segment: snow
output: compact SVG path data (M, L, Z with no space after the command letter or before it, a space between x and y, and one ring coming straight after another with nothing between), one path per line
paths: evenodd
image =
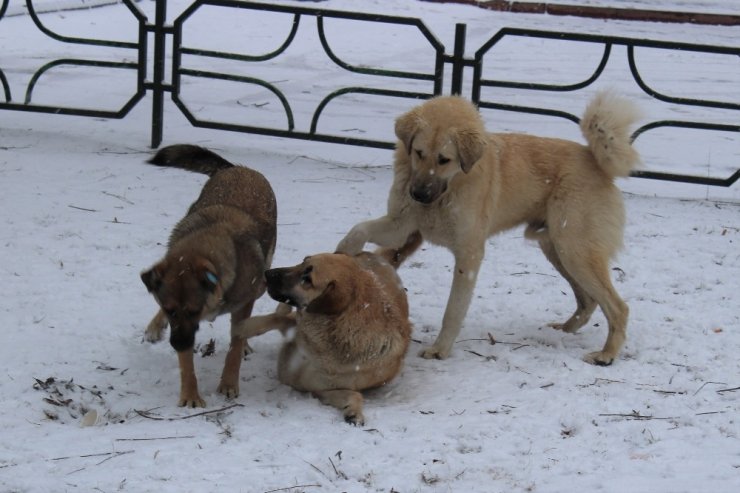
M601 347L607 334L601 311L575 336L550 329L546 324L567 320L575 306L568 286L519 228L491 239L464 327L448 361L424 360L416 354L437 336L452 278L452 257L447 250L427 245L398 271L408 291L414 340L399 378L365 396L366 427L349 427L336 410L277 382L276 361L283 337L273 332L249 341L255 351L242 363L240 396L231 402L215 392L229 341L228 318L202 324L197 343L215 342L215 356L195 358L206 410L177 408L179 377L176 356L168 343L142 343L143 331L156 309L138 274L161 257L170 230L197 195L206 177L147 165L151 103L146 97L124 121L0 111L0 274L0 315L3 327L0 390L0 490L16 492L80 491L185 492L205 491L552 492L731 492L740 487L740 392L728 390L740 386L740 313L737 295L740 284L740 187L722 189L634 179L620 181L627 208L626 247L614 263L615 286L631 307L627 344L611 368L584 364L583 355ZM354 223L383 214L391 180L390 151L195 129L170 102L166 104L165 143L198 143L263 172L275 189L279 207L278 244L273 266L293 265L309 254L332 250ZM474 7L403 0L333 1L300 5L421 17L448 47L457 21L468 23L468 53L505 25L737 46L740 28L631 23L493 13ZM724 176L738 167L738 138L687 132L637 140L646 167ZM65 56L133 56L121 50L63 45L30 33L27 15L0 19L1 62L17 102L33 72L46 61ZM296 128L307 128L311 113L329 85L356 85L348 74L322 72L315 40L309 33L282 63L255 70L284 89L296 106ZM33 102L69 101L113 108L133 91L129 78L89 69L60 69L59 75L40 82ZM736 101L740 69L715 57L702 69L680 63L684 54L660 55L652 74L664 89ZM327 108L321 131L391 140L394 117L414 103L403 100L384 101L358 96ZM285 125L279 105L253 87L189 79L184 89L190 107L237 120L258 102L265 121ZM358 28L336 26L335 36L348 40L346 56L362 64L423 70L427 59L415 37L385 33L369 49L351 41ZM211 10L192 25L193 43L262 48L282 20L250 31L240 24L246 17ZM130 38L132 24L114 20L126 10L119 5L43 15L50 25L77 36ZM638 101L649 120L662 113L738 124L737 112L667 107L650 101L615 67L608 82ZM490 130L519 130L580 140L576 129L533 116L484 112ZM527 44L496 61L512 78L546 76L542 63L553 53ZM732 1L649 2L651 8L739 13ZM535 97L579 115L592 91L570 95L512 95L522 101ZM565 68L589 72L585 55L564 50ZM232 61L190 60L190 65L235 70ZM263 296L254 313L272 312L276 303ZM188 4L178 0L168 8L171 19ZM138 7L153 17L153 2L142 1ZM199 96L209 85L220 91ZM569 73L554 70L554 80Z

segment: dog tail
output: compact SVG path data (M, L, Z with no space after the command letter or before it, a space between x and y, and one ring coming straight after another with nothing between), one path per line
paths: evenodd
M168 146L161 149L147 162L158 166L178 168L190 171L197 172L212 176L217 172L223 169L234 167L234 165L208 149L192 145L182 144Z
M404 245L399 248L380 248L375 253L384 258L396 269L422 245L423 238L420 232L416 231L408 237Z
M580 124L581 131L586 139L599 167L612 178L628 176L640 161L637 151L632 147L629 130L632 125L637 121L640 115L637 106L607 90L597 94L587 107Z

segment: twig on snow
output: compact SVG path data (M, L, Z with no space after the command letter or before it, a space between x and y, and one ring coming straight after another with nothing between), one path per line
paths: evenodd
M346 475L342 472L337 469L334 463L331 458L330 456L328 459L337 477L341 479L348 479Z
M142 411L135 409L134 408L134 412L135 412L140 416L144 418L155 420L164 420L167 418L159 417L158 417L150 415L148 411Z
M278 492L291 490L301 488L313 487L317 487L319 488L322 486L319 484L303 484L301 485L297 485L289 487L280 488L276 489L268 490L262 493L274 493Z
M723 414L727 412L728 411L713 411L711 412L706 412L696 413L696 416L708 415L717 414Z
M118 438L114 441L146 441L163 440L182 439L195 438L195 435L188 435L184 436L169 436L163 437L141 438Z
M486 356L471 350L464 350L467 352L485 359L487 361L496 361L497 359L494 355Z
M99 212L98 210L86 208L81 207L69 204L68 207L79 210L89 212Z
M221 408L197 413L185 416L170 417L166 418L153 416L148 413L148 411L142 411L135 409L133 410L140 416L148 419L157 420L165 420L169 421L182 420L189 419L194 417L212 414L222 412L231 409L235 407L244 407L244 404L236 403L231 405Z
M695 396L696 395L706 386L710 384L721 385L727 385L727 384L722 382L718 382L708 381L701 385L701 387L695 391L693 395Z
M122 455L135 452L132 450L127 450L129 451L115 452L110 452L89 454L74 456L66 456L47 459L47 461L55 461L66 460L76 458L104 457L105 456L115 456Z
M650 415L641 415L638 411L634 411L631 413L607 413L599 414L599 416L606 417L621 417L629 419L642 420L668 420L679 419L676 417L657 417Z
M120 195L114 194L109 192L103 191L102 193L105 195L116 198L130 205L135 205L135 203Z
M116 452L96 464L96 466L101 464L113 458L123 455L129 454L134 452L134 450L130 450L128 451Z
M180 417L168 418L168 420L181 420L188 419L199 416L211 414L220 412L225 411L231 409L235 407L244 407L244 404L236 403L231 405L218 409L207 411L202 412L186 416Z
M311 467L317 471L328 480L331 482L332 481L321 469L309 462L305 460L302 460L307 464L311 466Z
M717 393L732 392L740 390L740 387L735 387L733 388L721 389L716 391Z

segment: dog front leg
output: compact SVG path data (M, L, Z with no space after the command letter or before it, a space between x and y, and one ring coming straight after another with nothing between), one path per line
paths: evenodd
M238 328L240 324L250 316L254 303L252 301L239 310L232 313L231 320L231 342L226 356L221 378L217 391L229 398L236 398L239 394L239 378L241 362L244 354L245 347L248 348L247 339L238 334Z
M231 332L232 337L238 336L246 339L260 335L276 329L285 335L287 330L296 326L296 313L286 312L281 308L286 305L289 309L290 306L281 303L276 312L266 315L251 316L247 319L240 322L232 327Z
M144 340L148 342L154 343L158 342L162 339L164 330L168 325L168 320L163 310L159 309L146 328L144 335Z
M199 395L193 360L194 355L193 348L186 350L177 352L181 378L180 396L178 406L183 407L205 407L206 403Z
M483 248L474 252L467 252L456 256L455 268L451 290L446 308L440 333L432 346L422 349L420 356L429 359L443 359L447 358L456 339L459 334L470 303L475 286L479 269L483 258Z
M387 216L383 217L359 223L353 227L347 235L341 240L336 249L336 252L351 255L355 255L361 252L368 241L384 247L397 248L403 246L408 237L418 229L409 220Z

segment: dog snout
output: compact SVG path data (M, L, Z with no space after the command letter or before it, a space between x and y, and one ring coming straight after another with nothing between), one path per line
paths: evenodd
M283 268L269 269L265 273L265 277L267 285L267 290L270 297L277 301L296 306L295 302L290 295L286 286L286 282L285 278L289 269Z
M411 198L416 201L423 204L429 204L435 201L446 189L446 183L438 180L432 181L423 181L412 184L409 191Z
M171 325L170 338L170 345L178 352L192 349L195 344L195 334L198 329L198 325L197 322L194 326L190 325L178 325L180 326Z
M268 286L273 286L278 283L281 276L280 269L268 269L264 274L266 282Z

